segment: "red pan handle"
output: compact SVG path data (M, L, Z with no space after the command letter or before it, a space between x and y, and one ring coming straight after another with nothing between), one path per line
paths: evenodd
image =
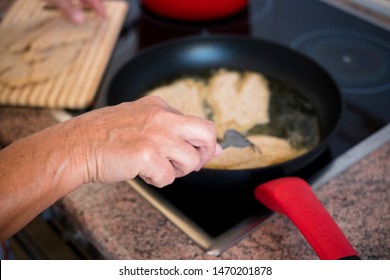
M344 259L359 259L358 255L336 223L314 194L311 188L303 179L293 177L284 178L273 180L258 186L255 190L255 196L257 200L273 211L286 215L296 226L306 239L320 258L329 260Z

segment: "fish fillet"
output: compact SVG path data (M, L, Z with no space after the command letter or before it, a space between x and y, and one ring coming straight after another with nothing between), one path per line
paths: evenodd
M28 22L18 23L8 26L0 26L0 68L0 82L9 87L21 87L31 84L43 82L59 75L64 71L73 65L86 41L94 36L98 21L97 19L88 21L82 26L75 25L67 21L63 18L49 16L42 19L32 20Z
M49 29L52 23L52 18L45 18L43 19L37 19L26 23L22 23L9 27L11 28L10 32L14 32L10 39L8 39L7 46L7 50L12 53L19 53L24 51L28 49L34 40L35 40Z
M31 73L31 67L26 63L25 63L20 59L15 59L14 62L13 66L3 73L1 74L0 78L0 82L10 87L20 87L26 85L26 81L30 81L29 80Z
M3 53L1 54L0 55L0 74L4 73L5 72L11 68L17 63L19 59L18 56L11 54L7 53Z
M99 22L98 20L90 20L85 22L81 27L78 25L70 23L65 18L59 18L54 20L50 24L49 28L46 29L44 33L42 33L32 41L31 46L30 46L32 50L43 50L52 48L56 48L62 45L76 44L90 40L94 35Z
M230 169L228 170L238 169L259 168L287 161L300 155L308 150L298 150L293 148L289 143L289 142L283 139L266 135L253 135L247 137L249 141L253 143L258 149L254 149L250 147L243 148L231 147L226 148L219 156L214 158L205 165L206 168L219 169Z
M210 79L208 93L206 97L207 101L214 112L213 119L216 125L218 137L222 139L224 132L228 129L235 129L240 132L245 134L249 129L258 124L265 124L269 122L269 115L268 111L270 98L270 93L266 79L260 74L252 72L247 72L242 75L238 72L221 69Z
M152 95L161 97L165 101L172 107L187 115L191 115L206 118L206 114L203 105L202 96L205 88L205 84L199 81L192 79L181 79L169 85L159 87L149 92L148 95Z
M70 67L78 55L81 50L81 44L71 44L73 45L59 47L52 51L51 55L47 59L40 62L32 65L32 68L30 80L31 83L37 83L45 81L53 77L57 76Z

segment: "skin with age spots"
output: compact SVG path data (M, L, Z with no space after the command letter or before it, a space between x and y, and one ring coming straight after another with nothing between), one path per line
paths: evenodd
M45 209L62 197L88 182L108 183L129 180L137 176L157 187L163 187L171 183L177 178L198 170L223 150L216 142L216 132L214 124L210 121L202 118L182 114L165 103L161 98L149 96L138 100L89 112L19 140L0 151L0 239L5 240L20 229Z

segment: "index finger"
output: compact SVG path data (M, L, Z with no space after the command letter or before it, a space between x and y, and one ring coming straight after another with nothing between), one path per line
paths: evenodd
M206 163L212 159L216 155L217 143L216 131L214 123L208 120L197 117L191 116L183 116L185 123L180 126L179 136L187 142L196 148L200 154L201 160L198 170Z

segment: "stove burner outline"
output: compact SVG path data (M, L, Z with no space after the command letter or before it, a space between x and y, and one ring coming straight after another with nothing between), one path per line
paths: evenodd
M340 85L340 86L345 93L359 94L376 93L382 92L390 89L390 47L384 41L366 33L347 30L323 30L305 33L294 39L289 45L293 48L302 51L320 64L324 66ZM329 51L333 51L330 56L326 57L322 56L327 46L328 48L326 51L329 56ZM367 87L363 87L363 83L380 84ZM333 46L333 50L329 50L329 46ZM356 86L347 85L355 83ZM361 81L362 86L358 85Z
M250 23L251 25L255 24L255 23L263 18L268 14L269 14L271 10L273 7L274 1L270 0L266 0L264 5L263 8L258 11L254 12L252 17L250 19ZM256 1L255 2L256 4Z

